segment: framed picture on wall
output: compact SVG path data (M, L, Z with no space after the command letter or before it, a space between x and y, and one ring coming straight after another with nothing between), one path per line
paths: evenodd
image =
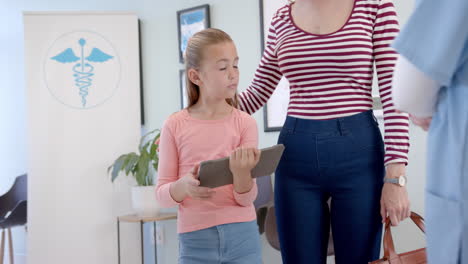
M188 105L188 99L186 87L186 83L185 70L183 69L181 70L179 70L180 91L180 97L181 109L183 109L187 107Z
M267 102L263 109L264 113L264 132L280 131L286 118L289 101L289 82L284 76L280 81L271 97ZM259 0L261 38L261 50L263 55L263 53L271 20L276 11L288 2L284 0Z
M183 56L189 39L193 34L202 30L210 27L210 18L209 5L207 4L177 11L178 33L178 41L179 61L184 64L184 60Z

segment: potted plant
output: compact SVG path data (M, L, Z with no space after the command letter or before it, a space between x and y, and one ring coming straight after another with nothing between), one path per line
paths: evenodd
M111 171L111 179L112 183L123 172L128 176L130 173L136 181L137 186L132 187L132 206L138 216L145 217L149 217L157 215L159 211L159 207L155 195L154 176L158 169L158 160L159 162L158 150L160 133L160 129L155 129L142 136L138 148L139 154L132 152L119 156L108 169L108 175Z

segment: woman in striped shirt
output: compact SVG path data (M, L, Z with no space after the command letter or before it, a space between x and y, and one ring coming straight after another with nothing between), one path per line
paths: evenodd
M388 215L394 226L409 215L409 202L405 185L405 168L409 144L407 115L395 111L391 97L391 82L396 55L389 45L399 31L394 5L391 0L296 0L279 9L271 21L265 50L253 81L246 91L239 94L239 104L241 109L251 114L261 108L271 96L282 76L286 77L290 84L290 99L286 121L277 141L285 145L286 149L275 175L275 202L279 235L283 262L289 264L325 263L330 222L333 233L336 263L365 263L379 258L382 222ZM372 83L375 62L384 115L385 136L383 141L376 120L372 113ZM329 197L331 201L330 211L327 204Z

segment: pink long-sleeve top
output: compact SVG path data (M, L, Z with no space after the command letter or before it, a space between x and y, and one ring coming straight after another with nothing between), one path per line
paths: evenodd
M217 192L210 200L196 200L188 197L179 203L173 199L170 193L170 188L178 179L187 175L193 167L203 161L225 157L229 156L233 150L241 146L250 147L258 147L258 134L256 122L249 114L233 108L232 113L222 119L214 120L202 120L194 118L184 109L170 116L165 122L162 129L159 146L159 164L156 196L161 207L173 207L178 205L178 233L184 233L203 229L218 225L229 223L252 221L256 219L256 215L253 203L257 195L257 187L255 183L249 192L240 194L235 191L232 184L213 189Z

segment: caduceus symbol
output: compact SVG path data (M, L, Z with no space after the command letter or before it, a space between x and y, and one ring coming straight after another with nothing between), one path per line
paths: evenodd
M71 48L68 48L62 52L55 56L51 58L61 63L72 63L80 61L74 65L72 69L74 72L73 76L75 79L75 84L79 89L79 94L81 97L83 108L86 106L86 98L88 94L88 90L92 83L92 78L94 75L94 68L89 62L106 62L114 57L105 53L97 48L93 48L89 56L84 57L84 47L86 44L86 40L82 38L78 42L80 46L81 57L77 57Z

